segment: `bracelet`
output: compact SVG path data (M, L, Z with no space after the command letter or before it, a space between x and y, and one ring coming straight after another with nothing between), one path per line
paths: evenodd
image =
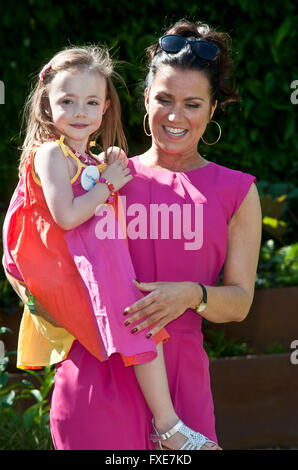
M35 303L33 295L29 292L28 299L28 304L27 302L28 308L31 314L36 315L38 315L35 307Z
M198 306L193 309L198 313L202 312L206 307L207 301L207 291L204 285L200 283L198 283L201 287L203 292L203 296L202 300Z
M93 185L100 182L101 183L103 183L107 185L110 192L110 196L107 199L108 202L112 202L114 200L115 190L114 185L104 178L102 177L100 177L100 178L95 181L94 181Z

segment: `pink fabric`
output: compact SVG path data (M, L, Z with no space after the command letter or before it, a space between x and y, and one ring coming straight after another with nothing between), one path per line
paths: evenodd
M255 178L251 175L210 163L203 168L183 173L147 168L139 162L138 157L133 157L129 164L134 178L121 191L125 208L130 252L137 277L142 282L165 281L193 281L215 286L225 259L228 233L228 221L239 207ZM118 355L114 355L107 361L102 363L93 358L76 340L67 359L58 365L51 405L51 430L56 449L139 450L153 448L149 436L151 429L151 416L135 378L133 368L125 368ZM164 346L164 351L170 389L175 408L181 419L189 426L216 441L214 409L210 383L208 358L203 348L203 338L201 330L202 317L190 310L166 326L171 338ZM158 226L158 216L155 211L159 204L165 204L176 212L176 219L169 217L169 227Z
M2 237L3 241L3 260L2 258L3 265L8 273L19 281L23 282L22 276L19 271L9 250L10 240L11 227L15 226L15 219L17 211L23 206L24 200L24 192L23 185L24 181L21 177L11 199L9 208L6 215L3 225L3 233Z
M67 232L65 236L69 251L81 276L88 300L96 318L96 323L100 332L102 355L103 360L107 360L114 353L120 353L127 357L122 359L126 365L139 364L153 360L156 356L156 347L154 338L147 339L145 335L149 332L149 326L141 335L133 336L124 325L123 313L125 308L140 299L142 295L134 285L132 280L136 278L125 238L112 238L99 240L96 235L98 221L96 215L86 222L74 229ZM116 232L121 231L117 221L113 214L111 206L102 207L102 212L111 214L111 223L116 226Z

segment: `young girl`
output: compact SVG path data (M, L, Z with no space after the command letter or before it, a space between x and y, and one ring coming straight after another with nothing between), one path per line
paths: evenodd
M208 439L183 425L174 410L169 392L163 356L162 342L169 338L164 329L152 338L145 338L149 329L135 336L131 335L124 326L122 312L141 296L132 281L135 277L124 234L125 228L117 191L132 179L124 151L115 156L115 148L108 156L107 148L116 144L127 149L120 119L120 106L118 97L112 82L113 64L107 52L96 47L66 48L57 54L41 71L38 82L27 104L28 126L20 163L20 182L12 200L4 226L5 237L8 241L4 263L8 273L24 281L30 291L31 311L34 297L70 335L60 360L66 357L74 337L100 361L105 361L114 353L121 354L124 364L134 366L137 379L160 433L174 428L167 436L166 444L167 448L201 448ZM34 333L42 331L49 343L55 343L53 328L39 317L30 316L28 312L22 323L17 359L21 367L43 367L41 341L33 342ZM108 233L108 237L98 240L98 216L103 215L104 211L115 218L116 234ZM100 134L105 157L113 161L108 166L89 151L90 145ZM18 272L9 269L15 262ZM35 327L39 321L43 327ZM184 427L184 433L176 432Z

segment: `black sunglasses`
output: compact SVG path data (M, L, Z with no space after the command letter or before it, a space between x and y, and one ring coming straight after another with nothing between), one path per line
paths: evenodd
M187 44L191 45L192 49L196 54L200 58L210 61L214 61L218 56L220 51L218 47L214 44L206 40L199 38L190 38L188 39L182 36L178 35L164 35L159 40L159 45L161 49L168 53L176 53L183 49Z

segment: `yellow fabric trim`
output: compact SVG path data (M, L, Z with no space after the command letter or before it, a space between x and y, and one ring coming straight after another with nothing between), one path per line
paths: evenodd
M27 306L25 306L21 322L19 331L17 355L17 368L23 369L35 367L42 367L55 364L64 360L67 356L75 338L63 328L58 328L53 326L41 317L37 315L32 315Z
M36 149L31 153L33 153L32 158L31 167L31 171L33 179L39 186L42 186L40 180L36 174L34 168L34 159L37 149Z
M59 146L65 157L69 156L76 160L78 167L77 171L73 178L70 181L71 185L72 184L77 180L80 175L82 168L84 168L88 166L83 163L71 150L65 143L64 145L64 135L61 135L60 139L55 141ZM40 186L42 186L41 183L34 170L34 159L37 148L33 151L32 164L31 169L33 180ZM105 163L97 165L96 165L100 172L101 173L106 169L108 165Z
M78 165L78 169L76 174L71 180L71 184L73 184L78 178L80 174L82 168L86 168L88 165L84 164L72 151L67 145L63 143L64 139L64 138L63 134L58 141L55 142L59 145L63 152L65 156L69 156L76 160L76 161ZM105 163L101 163L103 164L96 165L100 172L100 173L106 169L108 165Z

